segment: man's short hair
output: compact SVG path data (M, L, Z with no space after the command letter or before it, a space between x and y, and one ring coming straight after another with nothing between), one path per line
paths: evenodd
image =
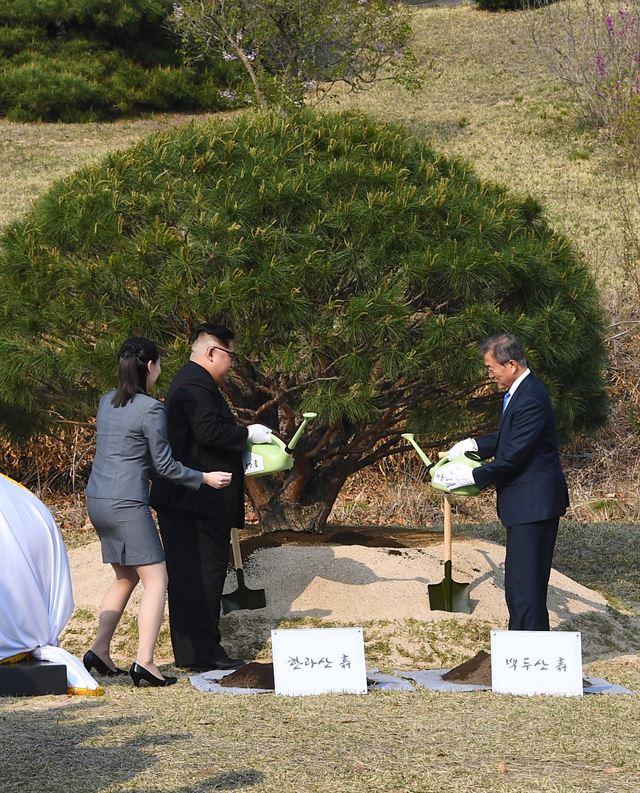
M527 366L526 358L524 352L523 346L519 338L513 334L507 333L500 333L489 337L479 344L480 353L484 355L489 352L497 362L502 365L506 364L510 360L514 360L523 367Z
M190 343L193 345L203 335L213 336L226 346L234 339L234 334L232 330L222 325L211 322L203 322L195 327L192 332L190 338Z

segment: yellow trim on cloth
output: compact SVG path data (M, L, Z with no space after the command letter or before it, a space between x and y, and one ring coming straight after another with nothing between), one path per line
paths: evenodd
M96 689L92 689L76 687L67 687L67 694L69 695L92 696L96 697L105 695L105 690L100 685Z
M4 474L0 473L0 476L10 482L20 487L28 492L30 492L26 487L10 477L9 477Z
M20 662L24 660L34 660L34 659L30 651L22 652L6 658L0 660L0 665L5 665L14 664Z
M0 621L0 657L7 657L14 663L30 654L36 659L64 666L66 670L64 693L68 689L86 694L97 693L100 687L78 659L58 646L59 636L72 614L73 604L70 570L65 547L52 515L42 502L21 485L5 475L0 474L0 542L2 557L0 568L0 589L2 596L1 609L11 615L11 620Z

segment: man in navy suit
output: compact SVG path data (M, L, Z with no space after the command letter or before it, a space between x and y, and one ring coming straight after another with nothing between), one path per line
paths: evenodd
M502 417L498 431L494 434L466 439L454 445L446 454L451 460L466 451L477 451L482 460L494 457L492 461L474 469L462 465L454 466L444 483L451 489L474 483L482 489L492 486L496 487L498 515L507 532L505 567L505 594L510 617L509 630L549 630L549 619L546 602L549 577L560 516L565 514L569 502L566 482L560 465L555 422L549 396L543 384L529 371L521 342L512 334L498 334L487 339L479 346L489 377L504 392Z

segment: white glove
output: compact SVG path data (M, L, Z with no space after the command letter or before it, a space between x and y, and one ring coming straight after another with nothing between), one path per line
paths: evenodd
M477 444L474 438L467 438L460 441L453 446L446 453L446 457L451 461L465 452L470 451L477 451Z
M472 472L473 469L466 465L459 463L444 466L434 474L433 482L446 487L450 490L454 490L460 487L476 484Z
M272 430L264 425L260 424L251 424L248 428L248 438L251 443L258 444L270 443L271 441Z

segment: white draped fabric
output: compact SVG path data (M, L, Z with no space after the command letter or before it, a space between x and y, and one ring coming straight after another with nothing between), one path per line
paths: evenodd
M9 478L0 474L0 661L25 652L32 652L37 657L66 664L69 689L79 689L95 693L100 687L78 660L58 647L58 637L72 614L74 606L69 564L64 543L54 520L47 508L29 491Z

